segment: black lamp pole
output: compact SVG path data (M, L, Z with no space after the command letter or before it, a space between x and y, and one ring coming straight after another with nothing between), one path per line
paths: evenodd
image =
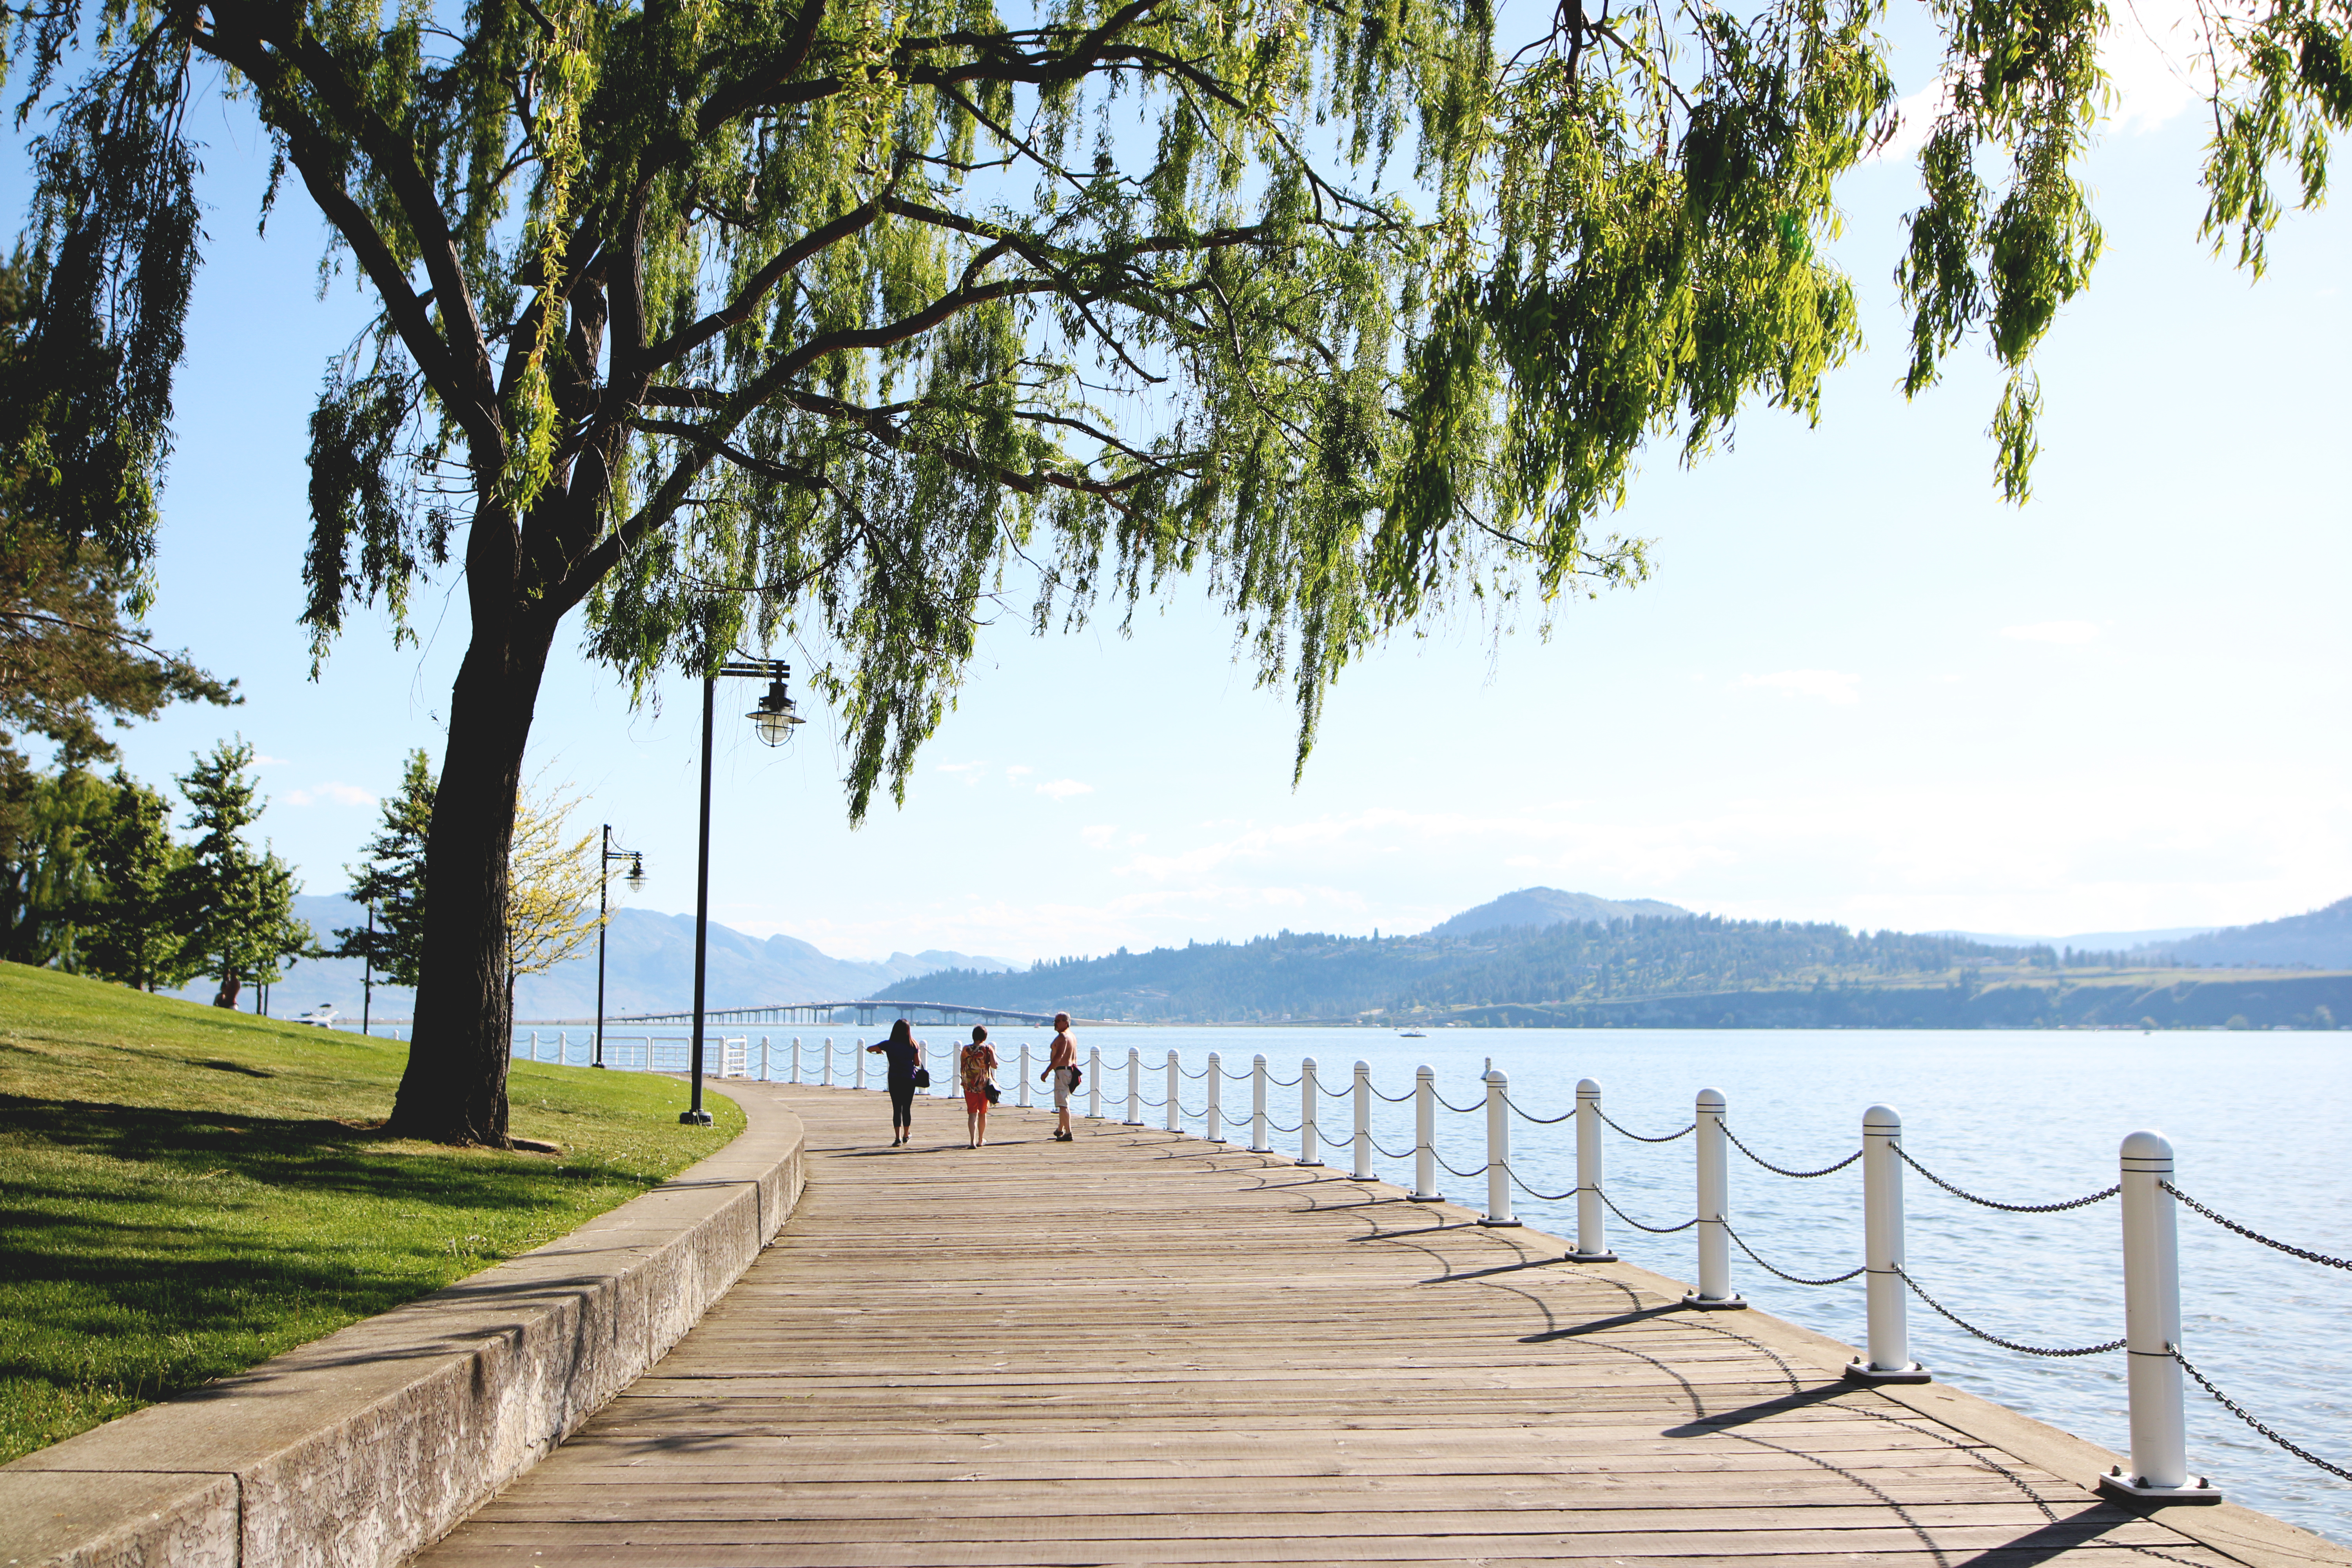
M363 985L362 1037L369 1037L371 1031L373 942L375 932L375 909L372 899L367 905L367 939L363 952Z
M603 843L600 863L600 918L598 929L598 982L596 1027L593 1068L604 1068L603 1044L605 1005L605 935L608 918L608 888L611 864L619 859L632 863L627 878L633 887L643 884L644 877L641 856L638 852L613 847L611 828L608 823L603 826Z
M789 740L792 728L802 722L784 689L790 668L781 661L727 661L705 679L702 708L699 820L697 873L696 942L693 994L694 1021L691 1047L691 1096L689 1108L678 1116L682 1124L709 1126L713 1119L703 1107L708 917L708 882L710 844L710 805L716 681L720 677L763 679L770 682L769 689L750 716L762 742L778 747Z

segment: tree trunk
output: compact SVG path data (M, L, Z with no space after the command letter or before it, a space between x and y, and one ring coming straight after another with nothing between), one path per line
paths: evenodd
M513 616L504 626L477 621L474 638L453 689L447 744L425 846L426 907L410 1053L387 1131L437 1142L507 1146L511 1023L506 935L509 858L524 752L554 626L535 617Z

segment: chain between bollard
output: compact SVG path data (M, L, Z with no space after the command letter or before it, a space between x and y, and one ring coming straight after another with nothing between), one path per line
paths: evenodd
M1610 1199L1605 1191L1597 1190L1597 1194L1605 1206L1622 1222L1646 1233L1657 1235L1670 1235L1692 1228L1700 1223L1697 1215L1677 1226L1664 1227L1649 1226L1627 1215Z
M1894 1150L1903 1162L1938 1186L1968 1202L1996 1210L2016 1213L2059 1213L2087 1206L2117 1195L2122 1191L2119 1184L2079 1198L2046 1205L2015 1205L1987 1199L1969 1193L1946 1181L1918 1163L1897 1143Z
M1282 1124L1269 1116L1266 1120L1266 1124L1269 1131L1288 1133L1299 1132L1303 1124Z
M1433 1149L1431 1152L1434 1163L1449 1173L1465 1179L1471 1179L1484 1175L1488 1168L1484 1165L1467 1170L1454 1168Z
M1697 1129L1696 1121L1675 1133L1660 1137L1652 1137L1633 1132L1617 1123L1604 1112L1598 1112L1601 1121L1605 1124L1621 1134L1633 1140L1647 1143L1668 1143L1693 1133Z
M2105 1353L2125 1348L2127 1342L2123 1339L2088 1347L2058 1349L2032 1346L2006 1340L1970 1324L1944 1307L1917 1284L1898 1264L1892 1270L1913 1292L1940 1315L1974 1336L2002 1348L2028 1355L2053 1358L2074 1358Z
M1401 1160L1413 1158L1417 1151L1411 1149L1402 1152L1390 1150L1374 1140L1370 1140L1371 1147L1382 1156L1391 1159Z
M1577 1195L1580 1189L1572 1188L1563 1193L1546 1193L1531 1187L1513 1172L1507 1172L1510 1180L1525 1194L1542 1201L1552 1202L1564 1202Z
M1205 1079L1210 1069L1204 1067L1200 1072L1194 1072L1183 1069L1180 1066L1179 1070L1183 1077L1196 1080Z
M1270 1086L1283 1088L1298 1087L1303 1079L1297 1079L1285 1080L1269 1074L1266 1080Z
M1724 1222L1725 1232L1756 1264L1781 1279L1802 1286L1825 1287L1847 1282L1867 1272L1867 1265L1861 1266L1838 1276L1822 1279L1813 1279L1797 1276L1784 1271L1764 1259L1752 1249L1728 1223Z
M1506 1094L1505 1102L1514 1114L1533 1124L1543 1125L1556 1124L1571 1119L1576 1113L1574 1107L1558 1116L1547 1117L1537 1116L1520 1107Z
M1433 1089L1431 1098L1438 1105L1450 1111L1465 1114L1483 1112L1485 1108L1482 1101L1465 1106L1455 1106Z
M2340 1269L2352 1270L2352 1261L2319 1253L2273 1239L2219 1214L2189 1196L2168 1180L2159 1180L2158 1186L2193 1211L2223 1227L2249 1239L2303 1260Z
M1854 1163L1863 1158L1864 1151L1860 1149L1832 1165L1816 1170L1798 1171L1781 1167L1756 1154L1727 1125L1724 1130L1728 1141L1755 1163L1780 1175L1796 1179L1812 1179L1826 1176Z
M2341 1479L2352 1482L2352 1472L2312 1454L2273 1430L2221 1392L2182 1354L2177 1344L2168 1343L2165 1348L2167 1353L2222 1407L2284 1450Z
M1389 1103L1406 1103L1414 1099L1415 1091L1410 1090L1403 1094L1392 1097L1386 1095L1375 1088L1371 1088L1370 1091L1375 1098Z

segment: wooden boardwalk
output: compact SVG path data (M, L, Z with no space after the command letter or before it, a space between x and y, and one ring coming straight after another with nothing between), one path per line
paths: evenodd
M809 1126L811 1185L779 1241L671 1355L546 1461L417 1562L424 1564L734 1565L1525 1563L1582 1560L1642 1568L1737 1559L1742 1565L2207 1564L2346 1560L2292 1531L2242 1550L2215 1515L2179 1526L2095 1500L2065 1437L1943 1389L1864 1391L1833 1379L1834 1348L1757 1312L1702 1314L1669 1308L1664 1281L1631 1268L1566 1265L1550 1237L1476 1226L1469 1213L1197 1140L1081 1121L1076 1144L1047 1142L1047 1113L1003 1108L990 1149L962 1149L961 1109L924 1100L909 1150L888 1148L881 1095L776 1089ZM1987 1440L2006 1418L2018 1440Z

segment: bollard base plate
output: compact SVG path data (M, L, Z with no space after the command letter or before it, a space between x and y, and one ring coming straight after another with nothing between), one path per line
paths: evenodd
M1608 1263L1620 1261L1620 1256L1611 1251L1589 1252L1572 1251L1565 1255L1563 1260L1579 1263Z
M679 1113L677 1120L680 1124L707 1127L713 1125L713 1117L709 1111L689 1110Z
M1245 1152L1262 1154L1270 1154L1276 1152L1270 1147L1265 1147L1252 1145L1247 1147Z
M1745 1299L1736 1295L1721 1298L1704 1298L1694 1291L1682 1298L1682 1305L1689 1308L1710 1310L1745 1310L1750 1305Z
M1933 1382L1933 1376L1916 1362L1909 1363L1902 1369L1885 1370L1874 1368L1859 1356L1848 1363L1843 1371L1846 1381L1866 1384L1927 1384Z
M1416 1193L1409 1194L1408 1201L1418 1203L1441 1203L1446 1200L1442 1193Z
M2138 1479L2126 1477L2118 1467L2111 1467L2110 1470L2097 1477L2097 1486L2101 1490L2150 1503L2214 1504L2223 1500L2223 1491L2211 1486L2209 1478L2199 1477L2194 1485L2162 1487L2148 1485Z
M1523 1223L1515 1218L1497 1218L1482 1216L1477 1222L1480 1226L1497 1228L1513 1228L1521 1227Z
M1297 1168L1325 1168L1325 1163L1319 1160L1300 1160L1294 1163Z

